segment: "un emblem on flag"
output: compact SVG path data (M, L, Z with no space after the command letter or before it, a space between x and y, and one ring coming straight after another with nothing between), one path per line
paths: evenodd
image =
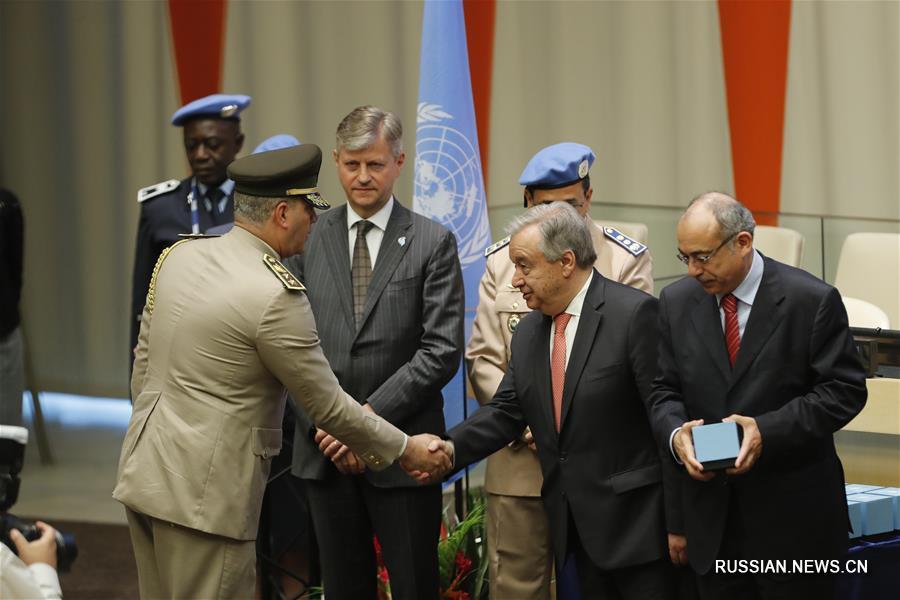
M456 235L459 249L459 259L463 267L482 258L483 249L490 243L490 232L488 222L484 214L484 194L481 167L476 148L467 135L445 123L453 120L453 115L443 111L441 106L424 102L419 104L417 116L417 137L415 162L414 203L416 211L444 225Z

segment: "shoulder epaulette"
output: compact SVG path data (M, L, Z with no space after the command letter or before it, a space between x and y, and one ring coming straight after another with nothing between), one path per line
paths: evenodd
M148 313L152 314L155 297L155 290L158 274L164 261L170 252L177 246L183 243L190 241L193 238L179 240L163 250L157 260L152 273L146 300L146 306Z
M604 235L636 257L645 252L649 247L633 239L611 227L603 227Z
M210 239L214 238L221 237L221 234L197 233L179 233L177 236L183 240L188 239Z
M305 287L279 260L268 254L263 254L263 259L265 263L281 282L286 289L294 291L306 291Z
M489 256L499 250L506 246L510 243L510 238L509 236L493 244L487 248L484 253L485 257Z
M180 183L180 181L176 179L170 179L170 180L142 188L138 191L137 198L138 202L141 203L147 200L172 191L178 187Z

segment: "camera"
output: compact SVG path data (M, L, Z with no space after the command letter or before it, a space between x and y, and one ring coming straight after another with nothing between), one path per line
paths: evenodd
M27 541L31 542L41 537L41 531L32 523L28 523L9 513L0 515L0 543L6 544L13 552L17 554L16 547L10 537L10 530L17 529ZM56 530L57 571L61 572L68 572L78 554L78 549L73 535L64 533Z
M0 425L0 541L16 553L16 547L9 535L11 529L17 529L27 541L34 541L42 535L34 524L25 522L7 512L16 502L20 485L19 475L24 461L24 451L28 436L27 429L20 427ZM73 535L56 531L57 558L57 571L67 572L77 556L78 549Z

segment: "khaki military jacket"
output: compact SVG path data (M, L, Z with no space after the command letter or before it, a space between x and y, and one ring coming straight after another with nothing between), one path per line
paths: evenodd
M529 310L520 292L511 285L515 267L509 259L507 246L488 254L486 268L479 287L479 302L470 340L465 355L470 383L480 404L488 403L499 386L508 364L512 336L519 321ZM515 443L488 458L485 486L487 492L501 495L539 497L542 477L536 454L523 444ZM651 272L652 260L647 249L636 256L627 248L633 241L627 238L617 241L605 235L601 226L594 224L591 232L597 256L595 268L605 277L652 294L653 282Z
M355 451L373 469L384 469L400 456L405 440L404 434L382 419L365 410L340 388L321 350L312 311L301 284L282 267L276 252L259 238L238 226L224 236L175 244L157 263L143 315L132 379L133 414L123 443L114 498L137 512L194 529L239 540L252 540L256 536L260 507L272 457L280 452L285 386L309 416Z

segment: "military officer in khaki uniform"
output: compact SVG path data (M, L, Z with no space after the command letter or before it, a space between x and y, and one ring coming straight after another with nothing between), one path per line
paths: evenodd
M490 564L490 592L492 600L545 600L551 596L552 553L547 521L540 498L542 478L537 455L529 447L530 433L526 431L520 440L488 458L485 486L488 496L487 535ZM520 292L511 285L515 265L508 259L508 237L487 248L486 272L480 282L479 303L470 341L465 354L471 385L480 404L489 402L497 389L508 365L511 339L520 320L529 310ZM589 146L573 143L561 143L543 149L530 160L518 182L525 186L524 203L526 208L556 201L566 201L588 220L592 194L589 172L595 157ZM652 293L651 258L646 246L609 227L601 227L591 221L591 232L597 256L595 267L605 277Z
M281 265L281 259L301 251L316 216L314 208L328 208L315 189L322 152L316 145L303 145L245 157L228 169L236 187L234 228L224 236L179 242L162 253L154 270L142 320L132 378L133 413L123 445L114 497L125 505L138 568L140 593L143 598L252 598L254 594L255 540L261 501L272 457L280 452L285 387L314 421L340 437L371 469L383 469L399 458L403 468L434 471L439 464L450 466L446 458L425 448L432 437L409 437L356 402L340 388L322 352L304 286Z

